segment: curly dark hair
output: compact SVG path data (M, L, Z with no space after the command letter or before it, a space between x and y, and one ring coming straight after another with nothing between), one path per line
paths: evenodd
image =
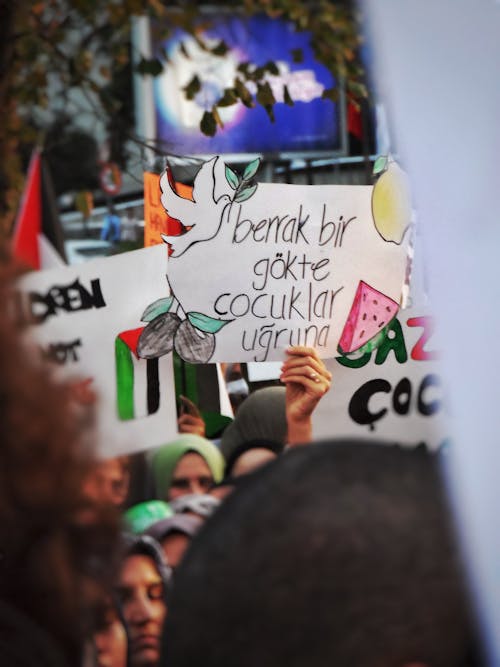
M110 581L118 537L118 517L107 508L88 505L82 486L95 460L89 437L91 408L76 406L70 384L55 380L49 367L43 364L34 347L23 342L24 333L13 317L15 298L14 283L22 271L3 246L0 253L0 598L54 638L71 665L80 660L83 642L95 629L96 610Z

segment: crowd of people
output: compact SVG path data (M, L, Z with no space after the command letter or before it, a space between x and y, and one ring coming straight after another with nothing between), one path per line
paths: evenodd
M12 309L12 289L19 270L5 254L0 263L0 645L1 663L14 667L164 667L203 666L470 667L483 665L463 566L440 473L439 460L423 446L410 448L384 442L313 441L312 415L319 401L330 389L332 377L314 349L297 346L287 350L278 385L257 390L235 403L235 417L217 441L206 437L202 418L196 411L179 413L178 438L152 451L101 461L92 429L93 402L79 400L79 387L55 380L24 342Z

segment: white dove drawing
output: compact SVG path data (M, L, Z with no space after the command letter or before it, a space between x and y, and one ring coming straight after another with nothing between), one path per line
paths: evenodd
M224 173L225 165L218 155L204 163L198 172L194 180L192 195L192 200L181 197L174 191L172 175L168 166L160 179L161 197L161 202L168 215L180 221L187 231L181 235L173 236L162 234L162 239L172 247L172 257L178 257L185 253L194 243L210 240L216 236L220 228L226 208L232 201L230 196L221 184L225 185L229 189Z

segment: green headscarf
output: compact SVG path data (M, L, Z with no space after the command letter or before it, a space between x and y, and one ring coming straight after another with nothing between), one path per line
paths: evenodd
M132 532L136 534L140 534L150 526L162 519L168 518L174 515L173 511L170 507L168 503L160 500L148 500L134 505L124 512L123 517L126 527Z
M152 461L152 468L156 497L162 500L166 500L171 483L173 474L178 462L186 453L191 452L199 454L206 462L216 483L222 480L224 472L224 459L218 448L208 439L192 434L181 434L178 439L162 446L155 451Z

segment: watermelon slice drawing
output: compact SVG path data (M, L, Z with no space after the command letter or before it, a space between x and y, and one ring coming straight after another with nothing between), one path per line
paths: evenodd
M341 354L348 354L358 350L381 333L395 316L399 309L399 304L389 297L361 280L358 285L352 305L338 345L339 350Z

